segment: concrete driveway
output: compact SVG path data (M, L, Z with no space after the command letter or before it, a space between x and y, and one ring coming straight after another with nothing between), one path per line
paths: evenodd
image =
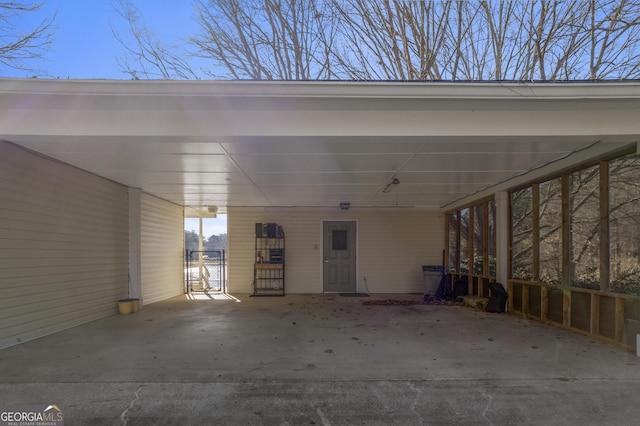
M66 425L335 425L527 424L628 425L640 423L640 358L626 350L579 335L507 314L491 314L461 306L405 305L365 305L362 301L397 299L419 301L420 295L376 295L366 298L331 295L291 295L281 298L237 296L196 301L181 297L147 306L136 314L108 318L0 351L0 405L4 408L18 405L57 404L63 412Z

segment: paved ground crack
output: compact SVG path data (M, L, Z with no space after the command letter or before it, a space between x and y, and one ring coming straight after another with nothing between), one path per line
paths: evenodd
M331 426L331 424L329 420L326 415L321 408L316 406L312 401L310 405L314 408L320 419L322 423L322 426Z
M487 400L486 404L482 412L482 418L483 418L489 422L489 424L494 424L488 416L491 411L492 403L493 405L493 400L494 398L492 394L481 388L480 392L483 397Z
M129 406L124 410L120 416L121 425L126 426L128 422L127 418L127 414L129 410L131 410L134 406L140 399L139 394L142 390L143 388L147 386L146 383L145 385L141 385L138 389L134 394L134 398L131 402Z
M421 395L422 395L422 391L411 382L406 383L411 390L412 390L415 395L414 401L411 405L410 409L418 418L418 424L423 426L424 422L424 421L421 415L416 409L419 403Z
M260 363L258 366L247 371L247 373L251 373L258 370L275 363L280 358L276 358L268 362Z

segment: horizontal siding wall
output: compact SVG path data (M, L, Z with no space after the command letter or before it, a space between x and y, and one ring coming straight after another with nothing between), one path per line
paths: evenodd
M374 293L410 293L423 291L422 264L441 264L444 237L443 216L437 212L414 210L379 210L369 209L341 211L333 209L273 208L229 208L228 221L229 249L229 292L234 293L251 293L254 255L255 222L275 222L284 227L286 248L285 263L287 293L322 293L322 220L352 220L357 222L358 236L358 290Z
M265 212L261 209L253 209L233 207L228 207L227 224L228 245L227 262L227 286L229 293L252 293L251 286L253 271L253 263L255 259L254 249L255 247L254 242L255 232L254 223L266 221L263 216ZM288 230L284 229L286 236L285 244L288 241ZM284 261L288 263L288 256Z
M0 349L117 313L117 300L128 296L128 195L125 187L70 166L39 156L9 143L0 142Z
M179 295L184 293L184 226L183 207L142 192L140 206L141 221L140 225L141 233L141 250L140 261L142 298L144 305Z
M366 276L368 289L373 293L411 293L424 291L422 265L429 264L442 265L442 251L444 247L444 216L438 212L382 210L367 212L359 222L359 255L361 259L360 276Z

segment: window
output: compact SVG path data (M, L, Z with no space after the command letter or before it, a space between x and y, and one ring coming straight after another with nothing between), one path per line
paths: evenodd
M332 230L332 251L344 251L348 250L348 230Z
M496 261L497 251L496 228L496 204L495 200L488 201L488 213L487 246L488 244L487 250L489 263L488 267L489 276L494 277L496 276Z
M460 211L460 250L459 248L460 256L460 272L465 274L469 272L469 209L467 208Z
M484 209L484 204L474 206L474 214L473 216L474 220L473 229L473 275L484 275L484 220L485 216Z
M599 290L600 286L599 255L600 245L599 232L600 228L599 223L600 216L599 191L600 186L598 166L593 166L570 174L569 212L570 222L570 240L569 244L570 254L570 278L571 286Z
M562 283L562 196L561 179L559 178L539 184L539 275L540 281L546 284L559 285Z
M494 200L490 200L446 214L448 233L448 271L453 274L466 275L470 273L475 276L490 277L496 277L496 204Z
M640 295L640 155L628 155L609 162L609 226L610 288L612 292L635 295Z
M511 254L512 274L512 278L523 280L531 280L533 277L533 239L532 218L533 196L531 186L511 193L511 213L512 235L512 249Z
M448 238L449 239L448 244L449 249L448 254L449 259L448 264L450 272L454 273L459 271L459 261L460 257L459 247L458 216L457 212L448 215L448 227L449 231Z

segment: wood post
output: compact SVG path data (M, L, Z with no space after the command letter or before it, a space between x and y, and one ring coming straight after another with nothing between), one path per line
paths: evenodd
M540 314L541 321L548 321L548 287L546 286L541 286L541 316Z
M599 335L600 333L599 327L600 323L600 295L593 293L591 294L590 313L590 334L595 335Z
M571 324L571 289L563 289L563 326L568 328Z
M625 299L616 296L615 301L615 340L618 342L622 342L624 337L625 313Z

